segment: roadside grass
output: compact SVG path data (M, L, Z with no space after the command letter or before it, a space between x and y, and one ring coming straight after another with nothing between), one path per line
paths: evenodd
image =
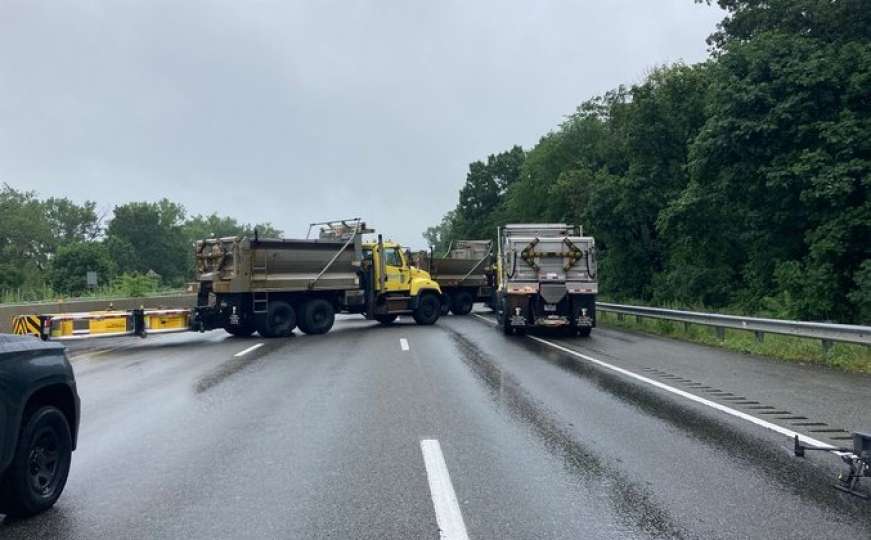
M758 342L753 332L725 328L725 336L723 340L717 338L714 328L694 324L684 325L684 323L642 317L639 322L634 316L625 316L621 322L614 313L599 312L597 322L603 326L643 332L717 347L738 352L769 357L785 361L821 365L853 373L871 374L871 347L842 343L834 343L828 351L823 350L820 340L766 333L762 342Z

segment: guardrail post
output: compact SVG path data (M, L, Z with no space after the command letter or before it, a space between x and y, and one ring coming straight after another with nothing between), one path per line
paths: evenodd
M624 314L618 312L617 315L617 320L620 321L624 321Z
M636 322L637 324L641 324L642 322L642 317L640 315L636 315L635 318L636 318Z
M831 340L823 339L821 341L822 348L824 352L825 353L829 353L834 343Z
M685 333L689 333L690 325L690 323L685 321L683 323L683 328Z
M715 329L716 338L722 341L725 339L725 329L724 327L716 326Z
M764 339L764 332L760 331L754 331L755 341L758 343L763 343Z

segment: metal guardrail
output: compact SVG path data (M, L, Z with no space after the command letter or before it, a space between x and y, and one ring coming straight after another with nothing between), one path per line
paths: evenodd
M642 306L636 306L597 302L597 311L616 313L620 321L626 315L682 322L686 325L696 324L715 328L718 337L723 340L726 328L755 332L756 341L762 342L766 333L786 335L805 338L820 339L825 350L829 349L834 341L871 346L871 326L866 326L771 319L686 311Z

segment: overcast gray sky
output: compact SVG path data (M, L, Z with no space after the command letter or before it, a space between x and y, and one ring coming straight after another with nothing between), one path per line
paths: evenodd
M682 0L521 1L517 0L396 1L68 1L0 0L0 182L48 195L95 200L102 210L127 201L170 198L194 213L219 212L248 222L269 221L296 237L310 221L361 216L387 236L422 248L421 232L455 205L469 162L520 143L527 149L584 100L621 84L638 82L651 67L675 61L698 62L706 57L705 39L722 15L717 8Z

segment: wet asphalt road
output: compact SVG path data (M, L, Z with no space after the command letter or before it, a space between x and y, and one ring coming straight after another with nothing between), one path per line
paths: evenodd
M75 344L71 348L84 410L79 445L66 491L53 511L29 520L0 524L0 538L438 538L439 530L420 443L424 439L438 439L470 538L871 538L871 504L829 488L839 462L826 454L793 459L783 436L560 352L528 338L505 338L484 319L445 317L434 327L418 327L405 318L391 328L354 318L343 318L328 336L296 336L285 340L237 339L218 332ZM673 341L601 329L590 339L552 340L637 373L685 388L717 387L716 401L736 396L850 429L871 428L869 379L780 364ZM233 355L261 342L263 346L239 357ZM840 396L826 396L831 387L845 389Z

